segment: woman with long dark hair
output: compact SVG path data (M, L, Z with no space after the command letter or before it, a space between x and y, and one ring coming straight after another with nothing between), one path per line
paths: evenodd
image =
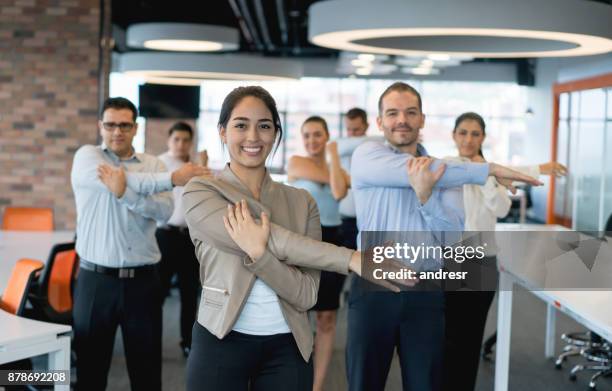
M312 390L312 365L311 358L313 339L307 312L316 303L319 284L319 269L347 274L349 269L361 275L361 253L321 241L321 227L317 205L307 191L272 181L264 163L283 134L274 100L266 90L258 86L235 88L224 100L218 123L220 138L230 154L230 161L215 179L195 178L185 187L183 198L186 219L200 265L202 293L198 318L193 328L192 347L187 366L187 390ZM401 270L402 264L389 260L386 264L387 270ZM395 291L399 288L384 280L375 281ZM407 280L403 284L414 285L415 281Z
M495 292L497 274L496 269L489 269L490 273L483 273L484 267L480 265L482 276L496 281L486 281L474 291L446 292L445 323L446 336L445 341L444 390L474 390L480 355L480 349L487 317ZM463 185L463 194L466 231L479 231L487 243L494 239L489 233L495 230L497 218L505 217L510 210L511 202L507 188L499 184L494 177L489 177L484 185ZM466 112L457 117L452 135L460 156L444 159L468 162L486 162L482 150L482 146L486 136L486 125L484 120L478 113ZM523 167L511 167L514 169L536 178L540 175L566 175L566 168L559 163L550 162L545 164ZM478 264L485 265L496 265L495 253L488 253L486 258Z

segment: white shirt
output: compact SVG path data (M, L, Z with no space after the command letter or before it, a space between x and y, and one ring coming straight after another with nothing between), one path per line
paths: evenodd
M233 328L234 331L252 335L272 335L277 334L290 333L291 331L284 317L277 294L266 284L261 279L257 278L238 318Z
M183 227L187 227L182 206L182 196L184 188L183 186L177 186L172 189L174 204L174 209L170 218L167 222L168 225ZM165 165L169 172L173 172L181 168L186 162L178 158L172 156L168 151L158 156L158 157Z
M506 187L500 185L494 177L490 176L487 180L484 185L463 185L463 198L465 213L465 231L494 231L496 226L497 218L504 218L508 213L511 206L511 200ZM511 168L533 177L537 177L540 175L539 166L516 167ZM445 157L444 160L468 162L471 159L460 157Z
M498 250L496 245L494 232L496 228L497 218L504 218L508 213L511 206L511 200L507 188L499 184L495 177L489 176L484 185L477 185L471 184L463 185L463 198L465 218L465 231L478 231L479 239L480 243L487 243L487 248L485 252L487 256L492 256L496 255ZM539 166L516 167L511 168L533 177L537 177L540 175ZM445 157L444 160L466 162L470 162L470 158L458 157Z

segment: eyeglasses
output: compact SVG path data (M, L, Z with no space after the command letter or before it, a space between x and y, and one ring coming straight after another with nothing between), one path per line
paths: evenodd
M123 122L119 123L111 122L103 122L102 124L105 130L108 131L112 131L116 128L120 128L119 129L121 132L126 133L130 131L134 128L135 124L133 123Z

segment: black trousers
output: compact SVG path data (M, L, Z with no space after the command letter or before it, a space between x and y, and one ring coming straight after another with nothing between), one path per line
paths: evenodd
M319 288L317 297L317 301L311 309L313 311L324 311L337 310L340 305L340 295L347 275L329 271L321 271ZM340 233L340 227L335 226L331 227L322 226L322 241L340 246L342 245Z
M197 310L197 302L200 290L199 269L199 263L195 254L195 249L193 244L187 231L181 232L177 230L160 229L156 230L156 237L162 256L160 264L161 298L163 302L167 296L171 287L171 281L174 274L177 274L181 305L180 312L180 322L181 346L186 347L191 347L191 333L192 327L195 321Z
M444 383L443 390L448 391L453 391L457 390L468 391L474 390L478 370L482 340L488 312L496 291L457 291L445 293L446 304L445 314L446 320L444 363Z
M130 279L121 279L80 268L74 295L74 306L73 310L74 346L77 356L77 390L87 391L106 390L107 376L111 361L117 326L121 327L128 373L132 390L139 391L161 390L161 309L159 295L159 278L157 272Z
M347 345L346 357L349 391L383 391L395 349L400 357L403 391L419 391L440 390L442 381L444 340L444 292L415 292L410 291L399 293L369 290L365 281L354 275L349 296Z
M342 217L341 233L342 239L342 246L355 250L357 249L357 237L358 231L357 227L356 218L352 217Z
M298 391L311 391L313 380L312 360L305 362L300 353L291 333L266 336L255 336L232 331L224 338L220 340L197 322L193 325L193 340L192 349L187 361L187 391L212 390L235 391L283 391L287 390Z

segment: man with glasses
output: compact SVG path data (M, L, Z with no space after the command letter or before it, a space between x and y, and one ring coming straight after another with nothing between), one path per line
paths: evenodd
M85 145L76 152L71 173L71 180L77 208L77 240L76 249L81 259L80 269L74 294L73 324L77 359L77 390L105 390L117 327L121 328L130 383L133 390L161 390L161 309L159 278L156 264L161 257L155 238L156 222L165 223L173 212L172 187L185 185L192 177L206 174L204 168L193 164L186 164L170 174L160 160L148 154L135 153L132 142L137 130L137 108L126 98L109 98L103 104L99 129L103 143L99 146Z

